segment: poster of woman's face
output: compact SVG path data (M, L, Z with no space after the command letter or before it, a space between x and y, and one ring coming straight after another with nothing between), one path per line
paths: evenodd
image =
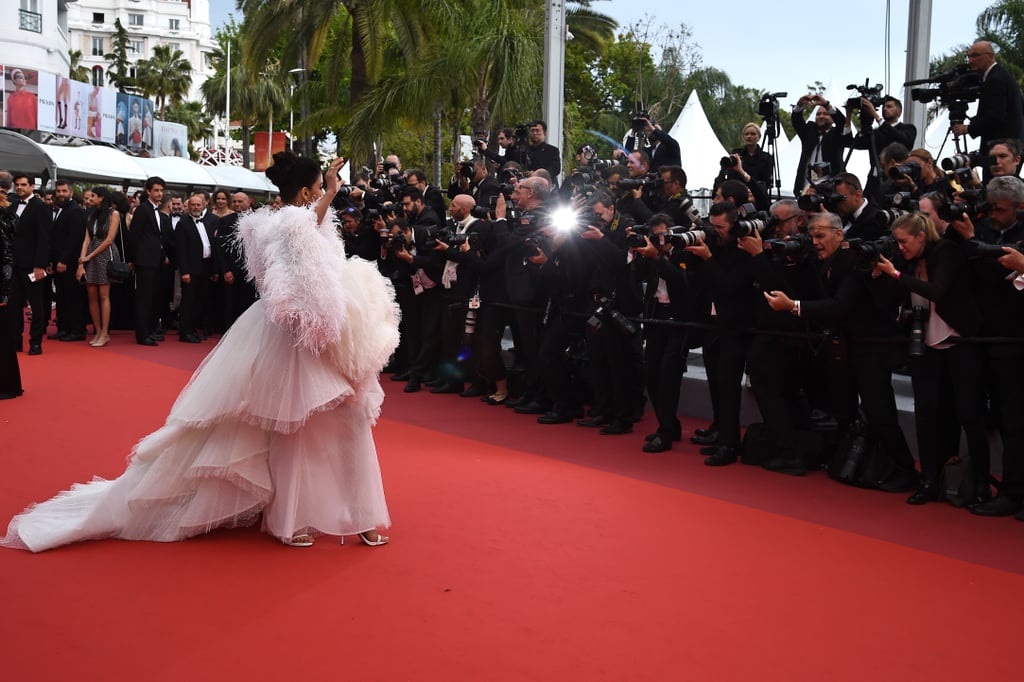
M5 95L4 110L5 127L33 130L38 129L38 74L36 70L19 67L7 67L4 71L4 91Z

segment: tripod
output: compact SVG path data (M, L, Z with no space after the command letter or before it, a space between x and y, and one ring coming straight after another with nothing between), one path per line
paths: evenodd
M777 143L777 138L781 131L781 123L778 118L777 112L765 117L765 135L761 143L761 150L767 152L772 158L772 182L767 188L770 201L777 201L781 199L781 174Z

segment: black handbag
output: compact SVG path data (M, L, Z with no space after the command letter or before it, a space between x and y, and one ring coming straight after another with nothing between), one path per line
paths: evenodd
M118 234L122 247L120 253L115 245L111 245L111 260L107 262L107 274L108 278L112 284L119 284L130 278L131 274L131 269L128 263L122 259L123 247L123 233L119 229Z

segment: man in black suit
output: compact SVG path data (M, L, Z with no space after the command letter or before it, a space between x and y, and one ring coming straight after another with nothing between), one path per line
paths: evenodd
M529 123L529 133L528 162L527 166L530 171L541 169L546 170L550 175L553 183L558 184L558 177L561 172L561 156L558 148L546 142L547 123L540 120Z
M66 180L58 180L55 185L52 208L51 260L54 270L55 299L58 331L56 338L61 341L77 341L85 339L86 312L85 289L75 280L76 264L80 256L85 234L85 211L72 200L72 188Z
M810 178L813 164L829 163L829 174L836 174L844 170L842 155L843 146L842 131L846 119L842 112L835 108L821 95L808 95L801 96L792 111L792 122L795 133L801 139L802 149L794 186L794 194L799 195L807 184ZM814 124L804 120L803 113L810 103L818 106Z
M969 67L982 78L982 83L977 112L972 118L970 124L956 124L951 128L956 136L969 135L980 139L980 150L987 150L991 142L1000 138L1024 138L1024 116L1019 86L1006 69L996 63L994 51L991 44L985 41L978 41L972 45L967 54ZM990 170L985 167L985 181L990 178Z
M240 245L234 240L239 216L251 209L251 201L246 193L239 191L231 194L231 207L235 213L222 220L216 239L214 254L220 277L224 284L224 327L229 328L234 322L256 299L255 286L248 279L244 255Z
M637 117L636 121L644 123L644 131L652 147L646 150L650 157L650 170L657 171L666 166L681 166L681 153L679 143L661 128L661 126L644 117Z
M194 195L188 199L188 215L181 219L175 231L177 265L181 283L181 304L179 316L179 341L189 343L197 343L201 341L197 331L201 320L209 284L214 272L214 252L213 245L215 237L211 228L202 220L203 208L203 198L199 195Z
M446 215L447 210L443 194L440 189L429 185L425 174L422 170L414 169L406 172L407 186L415 187L419 189L422 196L423 205L431 210L437 220L435 224L441 224L441 217Z
M917 132L916 126L899 122L902 112L902 103L894 97L886 96L883 102L881 115L869 100L862 97L860 101L861 117L866 116L875 121L877 127L868 129L863 135L852 136L851 117L847 117L844 132L844 143L855 149L867 149L870 153L872 168L864 189L865 194L872 197L877 196L878 187L885 179L885 170L882 166L881 155L883 150L893 143L900 143L908 149L914 149Z
M136 343L147 346L156 346L162 335L158 334L156 315L157 277L159 269L167 257L164 246L165 235L172 234L170 216L160 211L166 182L161 177L153 176L146 180L145 187L147 198L138 205L133 214L126 246L129 262L133 267L136 277L135 316Z
M852 173L843 173L836 176L835 191L844 197L841 202L831 207L831 211L841 216L845 239L861 238L867 240L875 240L885 235L889 227L884 220L881 208L870 199L864 197L859 178Z
M32 311L29 341L29 355L41 355L41 342L45 334L50 315L45 288L51 284L47 279L47 269L50 264L50 247L52 231L52 214L44 201L34 194L34 183L26 174L14 174L14 187L17 201L8 209L19 218L15 230L14 249L14 273L9 300L12 312L10 333L17 347L21 349L24 324L24 308L27 301Z

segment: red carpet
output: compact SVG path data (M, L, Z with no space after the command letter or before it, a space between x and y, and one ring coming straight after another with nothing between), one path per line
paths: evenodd
M817 476L794 480L743 466L710 471L688 447L656 456L639 453L644 426L631 436L611 438L571 426L541 427L525 416L452 396L405 395L386 382L390 394L376 434L393 518L392 544L381 549L321 540L311 549L287 548L254 530L226 531L172 545L107 541L80 544L39 555L0 549L4 680L830 680L1017 679L1020 665L1012 659L1024 594L1024 525L1009 519L979 519L940 504L912 510L899 497L844 488ZM156 349L134 346L125 334L100 351L81 344L47 343L42 357L21 357L27 395L0 403L0 515L3 523L27 504L94 474L116 476L132 443L161 423L174 397L210 343L198 347L169 342Z

